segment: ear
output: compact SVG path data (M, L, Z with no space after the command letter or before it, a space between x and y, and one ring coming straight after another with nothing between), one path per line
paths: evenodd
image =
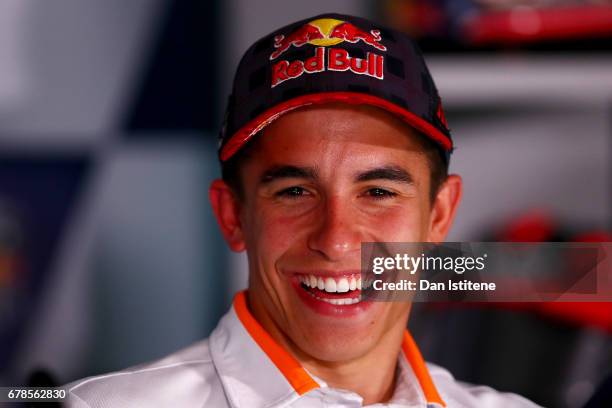
M222 179L216 179L211 184L209 191L209 199L214 213L223 235L231 250L238 252L243 251L245 247L244 237L239 215L239 202L232 188L227 185Z
M443 242L445 239L451 226L462 195L462 180L460 176L456 175L449 175L438 191L432 207L429 231L429 242Z

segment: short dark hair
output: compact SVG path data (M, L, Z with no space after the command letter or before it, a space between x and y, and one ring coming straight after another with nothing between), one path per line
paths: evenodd
M448 175L448 164L444 157L444 153L440 147L428 137L419 132L413 131L417 136L421 148L426 156L430 170L430 200L433 204L439 189L446 179ZM229 159L221 164L222 179L230 186L240 200L244 200L244 189L242 183L240 171L241 165L247 161L253 154L261 137L261 132L252 138L237 152Z

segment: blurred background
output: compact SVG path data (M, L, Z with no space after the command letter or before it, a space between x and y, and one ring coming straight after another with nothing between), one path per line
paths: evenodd
M117 0L1 0L0 5L0 386L59 384L158 358L208 335L231 302L232 295L246 285L246 258L228 252L216 227L207 199L208 183L219 174L215 142L237 61L249 45L267 33L292 21L331 11L362 16L407 32L418 39L438 87L457 146L450 168L464 177L465 194L450 241L612 241L612 4L607 1L536 0L390 0L386 1L342 0L279 1ZM595 303L563 305L416 305L409 325L427 360L446 366L457 378L522 394L542 405L556 407L598 406L612 391L612 304Z

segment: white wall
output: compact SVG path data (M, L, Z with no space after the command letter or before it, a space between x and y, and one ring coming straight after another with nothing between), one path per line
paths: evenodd
M47 148L65 144L69 146L90 144L108 136L107 132L118 128L127 102L131 102L129 96L140 84L136 81L143 61L148 55L150 35L157 27L166 0L104 0L57 0L49 1L27 0L3 0L0 6L0 20L9 23L0 27L0 145L25 145L30 148Z

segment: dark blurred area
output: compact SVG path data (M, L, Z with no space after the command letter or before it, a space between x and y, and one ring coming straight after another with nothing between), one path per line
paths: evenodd
M386 16L389 23L418 38L422 50L429 53L483 53L492 54L518 51L525 53L609 52L612 48L610 44L612 12L609 1L587 0L438 0L429 1L407 0L389 0L387 4Z
M611 241L612 224L612 4L607 1L538 0L357 1L314 0L304 4L274 1L119 0L38 2L34 0L3 0L0 4L0 385L56 385L155 359L208 335L238 289L247 285L245 256L229 253L219 234L207 201L208 183L219 174L215 143L235 67L247 46L272 30L293 21L329 11L364 16L405 31L417 38L439 89L457 149L451 160L451 171L463 176L466 192L448 241ZM448 368L458 379L521 394L546 407L612 407L612 305L605 303L579 304L415 305L409 326L427 360Z

